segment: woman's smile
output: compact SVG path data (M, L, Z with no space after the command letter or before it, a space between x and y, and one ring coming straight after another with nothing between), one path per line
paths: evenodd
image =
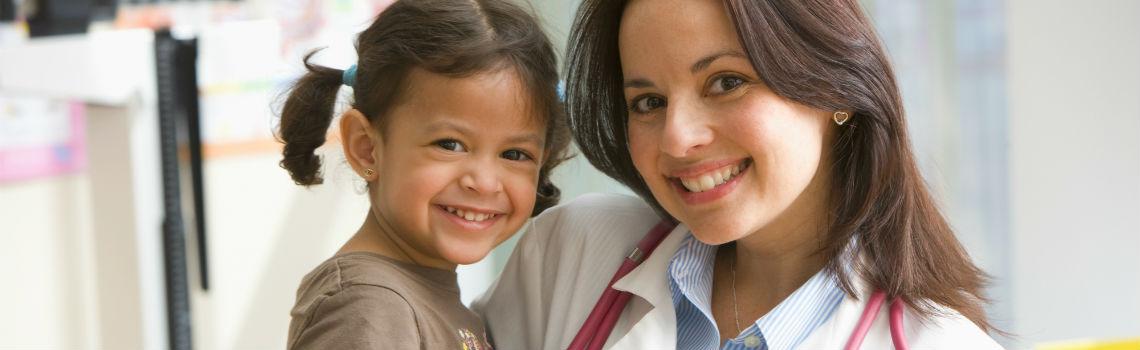
M711 170L703 170L693 171L689 170L678 172L671 176L667 176L674 189L688 205L694 205L703 204L723 198L734 190L743 178L742 174L749 170L752 164L751 158L747 158L725 165L721 165ZM708 166L701 166L690 169L708 168Z

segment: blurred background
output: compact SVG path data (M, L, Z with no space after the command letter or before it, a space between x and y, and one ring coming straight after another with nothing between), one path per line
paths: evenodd
M301 55L324 46L316 62L341 69L355 62L352 40L390 0L258 0L220 1L0 0L0 306L0 349L283 349L290 311L301 276L334 253L358 226L369 208L362 184L348 169L334 141L324 148L326 184L307 189L295 186L278 164L280 148L272 135L281 93L301 71ZM901 85L913 139L925 176L973 258L992 275L990 315L997 326L1015 335L999 341L1013 349L1140 349L1140 81L1140 0L863 0L888 49ZM566 200L587 192L628 192L578 158L558 170L556 178ZM459 268L464 300L469 302L487 288L509 255L513 239L479 264ZM561 53L578 0L531 0Z

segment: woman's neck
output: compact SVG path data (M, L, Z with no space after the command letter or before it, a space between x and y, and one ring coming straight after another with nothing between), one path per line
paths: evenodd
M800 195L779 216L759 230L736 241L734 253L736 275L748 277L737 280L737 292L751 293L752 299L758 302L757 309L763 311L756 316L764 315L801 286L825 266L827 257L820 254L827 236L828 218L828 189L829 178L826 171L819 171ZM821 164L825 164L827 157L821 157Z
M825 265L827 259L819 253L825 234L825 222L820 210L791 210L779 219L767 225L762 229L719 249L714 267L713 312L722 340L733 338L762 316L767 314L799 288Z
M737 241L732 250L732 264L738 279L736 283L738 293L753 296L752 300L766 306L763 314L777 305L820 270L826 262L825 257L819 254L821 241L820 233L815 230L804 230L800 232L774 233L768 234L761 232Z

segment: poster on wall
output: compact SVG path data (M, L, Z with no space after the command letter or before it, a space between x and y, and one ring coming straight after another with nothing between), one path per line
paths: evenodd
M84 104L77 102L52 100L38 97L7 96L0 96L0 183L32 179L76 172L82 170L86 165Z

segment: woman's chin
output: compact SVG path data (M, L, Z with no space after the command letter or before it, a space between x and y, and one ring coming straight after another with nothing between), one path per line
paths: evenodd
M732 235L717 234L703 235L697 231L693 231L693 236L699 241L705 244L712 245L719 245L727 243L732 242L740 238Z
M698 222L686 223L695 238L703 243L710 245L719 245L739 240L756 231L752 225L748 225L740 222L734 222L727 220L700 220L703 222Z

